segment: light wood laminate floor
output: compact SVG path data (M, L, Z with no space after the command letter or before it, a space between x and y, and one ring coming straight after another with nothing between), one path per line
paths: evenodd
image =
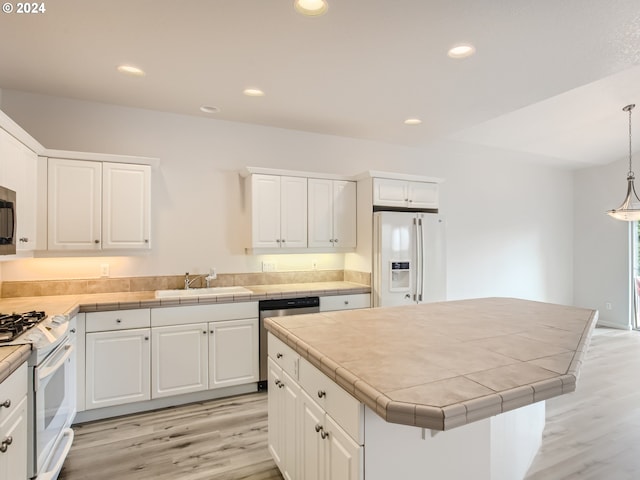
M76 438L59 480L145 480L237 480L241 479L272 480L282 479L266 449L267 415L266 396L263 392L248 395L84 424L75 427ZM547 401L547 420L542 446L525 480L636 480L640 478L640 343L640 333L596 328L576 392Z

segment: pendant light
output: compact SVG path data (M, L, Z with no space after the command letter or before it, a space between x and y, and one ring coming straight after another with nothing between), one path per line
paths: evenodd
M620 206L617 208L606 212L607 214L616 219L626 221L633 221L640 220L640 199L635 190L634 181L635 177L632 168L632 140L631 117L631 112L635 105L636 104L631 104L624 107L622 110L629 113L629 170L627 174L627 180L628 184L626 197Z

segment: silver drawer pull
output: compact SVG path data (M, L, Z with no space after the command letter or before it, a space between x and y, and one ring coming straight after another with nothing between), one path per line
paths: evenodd
M118 318L117 320L116 318L116 323L120 324L121 322L122 324L122 319Z
M281 383L277 386L280 388L284 388L285 386L286 385L282 382L279 382Z
M276 355L276 359L277 358L279 359L283 357L283 354L281 353L277 353Z
M10 399L6 399L1 405L0 403L0 407L2 407L9 408L11 405L11 401Z
M329 433L324 431L322 431L321 433L320 431L321 438L324 439L328 438L329 437Z
M281 382L280 380L275 380L275 385L278 386L282 383Z
M320 398L326 397L326 392L321 390L320 389L317 393L319 399Z
M323 430L323 426L319 425L321 424L316 424L315 427L315 431L318 432L322 431Z

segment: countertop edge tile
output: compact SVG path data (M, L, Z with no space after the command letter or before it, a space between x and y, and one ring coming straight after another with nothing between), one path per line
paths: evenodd
M31 353L31 345L27 344L28 345L21 345L14 349L12 348L13 351L7 355L3 355L2 349L6 348L17 347L15 346L0 347L0 357L4 357L0 361L0 383L3 381L16 370L25 362L27 361Z

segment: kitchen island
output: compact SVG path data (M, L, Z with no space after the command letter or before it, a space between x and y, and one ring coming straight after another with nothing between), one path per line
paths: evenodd
M298 422L304 429L310 397L325 407L315 428L331 440L327 424L337 424L336 433L348 433L352 453L343 457L345 478L365 478L369 480L386 478L483 479L515 479L523 477L539 446L544 422L544 400L573 391L598 311L508 298L487 298L399 307L381 308L268 319L266 323L276 349L270 356L299 356L299 366L287 372L285 363L279 385L299 381L302 410ZM283 466L293 478L307 467L306 462L318 462L305 445L305 433L300 433L301 447L288 453L290 463ZM314 383L307 379L319 376L339 387L337 395L346 394L362 408L357 412L348 399L329 409L329 396L335 390L319 389L316 397ZM329 447L329 457L345 450L342 445ZM286 451L287 440L280 438L280 450Z

